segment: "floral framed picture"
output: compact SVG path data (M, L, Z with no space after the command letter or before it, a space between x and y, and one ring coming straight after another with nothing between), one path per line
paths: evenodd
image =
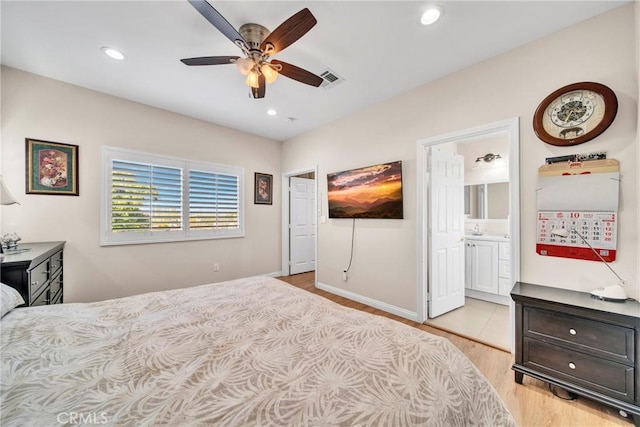
M254 204L265 204L272 205L272 189L273 175L261 173L255 172L254 195Z
M78 165L78 145L73 145L26 138L26 194L66 195L79 196Z

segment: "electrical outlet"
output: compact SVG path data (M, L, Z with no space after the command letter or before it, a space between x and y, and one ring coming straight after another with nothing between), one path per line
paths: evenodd
M214 263L213 268L214 272L219 272L220 267L218 263Z
M347 281L348 279L347 271L345 269L343 272L343 281Z

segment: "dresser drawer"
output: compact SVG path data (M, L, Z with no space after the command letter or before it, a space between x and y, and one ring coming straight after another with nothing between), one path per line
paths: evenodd
M504 260L499 260L498 273L499 277L506 278L510 278L511 267L510 266L510 261Z
M52 297L56 295L60 290L62 287L62 274L58 274L55 278L51 280L50 285L50 292Z
M634 329L544 310L529 307L525 307L523 314L523 331L526 336L555 344L564 346L617 362L633 364L635 357Z
M511 290L513 284L511 280L508 278L503 277L499 277L498 281L499 283L499 294L502 295L506 295L508 296Z
M45 305L49 304L49 289L45 289L37 298L31 302L30 306L36 306Z
M52 292L52 294L50 304L61 304L63 301L63 292L61 291L54 295Z
M499 259L502 260L509 261L510 259L510 243L508 242L499 242Z
M606 360L577 351L532 339L525 338L523 344L523 365L554 377L589 389L617 399L634 403L634 386L635 372L634 367Z
M28 273L28 282L30 298L32 300L38 295L39 295L43 288L47 284L49 271L48 266L48 261L44 261L32 269Z
M59 251L53 255L50 259L50 271L51 275L55 275L56 272L62 268L63 262L63 251Z

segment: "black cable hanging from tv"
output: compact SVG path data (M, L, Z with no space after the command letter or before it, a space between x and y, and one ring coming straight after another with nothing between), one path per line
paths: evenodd
M351 267L353 257L354 247L354 242L355 226L355 222L356 218L353 218L352 231L351 241L351 245L350 258L348 266L344 271L345 274L348 273Z

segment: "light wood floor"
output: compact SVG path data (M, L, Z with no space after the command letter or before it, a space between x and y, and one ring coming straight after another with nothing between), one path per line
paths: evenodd
M523 386L515 383L512 368L513 358L511 354L456 335L402 318L327 292L314 288L314 272L278 278L284 281L348 307L383 316L448 339L462 351L490 381L501 397L519 425L525 427L551 426L566 427L576 427L633 426L631 418L626 419L620 416L616 410L581 397L572 401L566 401L554 396L544 382L525 376Z

